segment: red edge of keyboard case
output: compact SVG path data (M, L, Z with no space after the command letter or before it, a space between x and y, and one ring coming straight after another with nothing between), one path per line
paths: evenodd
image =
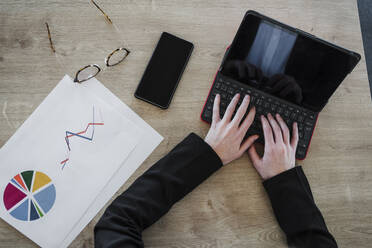
M218 72L218 69L217 71L214 78L213 83L212 83L210 88L206 99L203 106L202 110L200 114L200 119L204 122L208 124L210 124L209 123L202 119L202 115L208 99L212 89L215 82L216 77ZM316 117L315 125L314 126L314 130L313 128L312 133L310 139L309 144L306 150L304 158L300 159L296 159L301 161L305 159L308 153L308 151L310 147L311 143L315 128L316 128L317 120L318 122L319 112ZM228 50L230 46L228 46L226 50L226 51Z

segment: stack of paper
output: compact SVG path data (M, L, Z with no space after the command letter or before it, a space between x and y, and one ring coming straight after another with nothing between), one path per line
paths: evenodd
M123 103L99 82L94 78L81 84L74 84L69 76L65 76L34 112L0 150L0 193L3 197L0 201L0 217L38 244L44 247L67 247L81 231L157 146L163 138L127 106Z

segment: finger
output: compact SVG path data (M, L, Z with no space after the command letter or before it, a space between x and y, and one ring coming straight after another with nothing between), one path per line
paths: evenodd
M220 122L220 96L218 93L215 97L213 108L212 125L215 125L219 120Z
M293 123L292 137L291 144L292 147L295 151L298 143L299 138L298 133L298 126L296 121L295 123Z
M276 118L281 128L283 136L283 139L285 144L289 144L290 140L290 133L286 123L285 122L279 114L276 114Z
M257 152L254 143L248 150L248 154L255 168L257 169L257 168L260 164L261 163L261 159Z
M251 136L244 141L240 148L240 153L243 154L252 144L253 146L253 144L259 137L258 135L254 135L252 136Z
M268 117L268 119L273 130L275 139L275 143L283 143L283 137L281 129L278 123L277 122L269 112Z
M271 145L274 144L274 141L272 129L267 119L262 115L261 116L261 121L264 134L265 144L265 149L267 145Z
M245 135L252 123L253 123L256 112L256 111L255 107L252 107L240 127L240 129L239 131L243 133Z
M241 121L247 110L249 103L250 97L249 95L245 95L245 96L242 103L238 109L238 110L232 121L235 125L239 125Z
M223 121L225 121L230 122L238 101L240 96L239 94L236 94L229 104L223 117Z

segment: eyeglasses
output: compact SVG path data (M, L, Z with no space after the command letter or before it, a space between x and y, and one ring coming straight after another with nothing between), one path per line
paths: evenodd
M76 72L74 80L75 83L81 83L90 79L96 76L102 71L101 67L99 65L95 64L90 64L83 67ZM121 63L130 53L128 49L123 47L119 47L113 51L106 57L104 62L107 67L110 67L115 66ZM49 44L50 42L50 47L53 53L56 53L56 51L53 43L51 37L50 29L48 23L46 22L46 26L48 34ZM97 6L99 5L92 0L91 1L98 10L103 14L107 21L111 24L113 24L112 20L109 17L99 6Z

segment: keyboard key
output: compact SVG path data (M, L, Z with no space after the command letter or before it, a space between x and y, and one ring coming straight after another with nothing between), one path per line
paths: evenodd
M305 122L306 125L311 126L313 125L313 122L308 119L306 119Z
M273 113L274 113L277 107L277 105L273 104L271 104L270 109Z
M309 140L311 138L312 134L312 132L310 131L305 131L304 134L304 138L305 140Z
M297 148L297 152L296 153L298 157L303 158L304 157L306 153L306 149L301 149Z
M299 131L302 131L303 129L303 124L302 123L298 123L298 127Z
M300 131L299 134L299 138L302 139L304 137L304 133Z
M227 90L227 86L226 85L222 85L221 88L222 91L226 91Z
M307 148L306 144L305 143L300 141L298 144L298 147L305 149Z
M211 116L212 112L208 110L207 109L204 113L204 116L208 118L212 116L212 114Z
M288 110L285 110L284 112L284 116L287 117L289 117L290 113Z
M292 127L292 121L289 119L285 119L285 121L288 127Z
M292 120L295 120L296 118L296 113L292 112L290 116L291 121Z
M234 94L234 90L231 86L230 89L229 87L227 92L230 94Z
M217 82L215 85L215 87L216 89L220 89L221 85L221 83Z
M212 105L210 104L207 105L207 110L212 110Z
M301 115L298 115L297 121L299 122L303 122L305 118L304 116L300 114Z

